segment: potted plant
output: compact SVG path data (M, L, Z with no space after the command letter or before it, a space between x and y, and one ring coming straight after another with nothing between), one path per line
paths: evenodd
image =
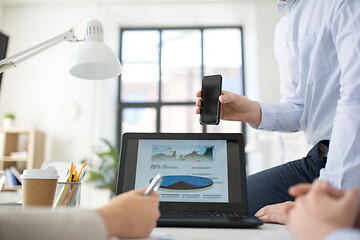
M117 176L119 164L119 151L108 141L102 138L102 142L106 144L106 150L95 149L96 158L100 160L100 164L95 164L92 159L84 159L82 162L86 161L90 169L86 171L87 177L85 181L88 183L93 182L97 188L106 188L110 190L113 195L115 195L116 191L117 180Z
M4 115L3 122L3 127L6 129L13 127L15 118L15 115L11 113L8 113Z

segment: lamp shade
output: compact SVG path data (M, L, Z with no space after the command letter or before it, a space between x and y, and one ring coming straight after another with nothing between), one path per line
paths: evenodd
M111 78L119 76L121 73L121 66L119 60L111 49L103 43L104 35L103 26L100 22L95 19L90 20L92 21L87 22L85 29L85 40L84 44L80 47L72 60L70 66L70 73L74 76L85 79L95 80L99 80Z
M78 50L71 62L70 67L70 73L74 76L85 79L95 80L99 80L111 78L119 76L121 73L121 67L119 59L118 59L110 48L102 42L98 41L86 41Z

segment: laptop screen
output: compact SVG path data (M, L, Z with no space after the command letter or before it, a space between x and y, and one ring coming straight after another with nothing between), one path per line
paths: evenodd
M230 209L235 206L240 210L247 210L246 181L243 135L239 134L227 134L163 133L159 134L143 133L127 133L123 135L119 173L118 179L117 194L134 189L144 188L148 186L153 177L160 173L164 178L158 191L160 195L160 209L181 209L192 210L209 209L219 210Z
M228 183L227 146L226 140L202 140L144 139L140 139L138 143L137 160L135 183L135 189L146 187L154 176L159 173L162 175L162 183L158 191L161 193L159 201L178 202L229 202Z

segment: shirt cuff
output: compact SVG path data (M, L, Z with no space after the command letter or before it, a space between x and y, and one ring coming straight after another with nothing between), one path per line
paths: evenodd
M268 130L272 130L272 128L271 127L276 119L273 113L272 109L272 105L268 103L265 103L259 102L261 110L261 114L262 120L259 126L253 124L249 124L252 128L261 130L264 129Z
M360 231L358 230L353 229L349 228L344 229L336 230L327 235L324 239L325 240L337 240L341 239L352 240L359 240L360 238Z

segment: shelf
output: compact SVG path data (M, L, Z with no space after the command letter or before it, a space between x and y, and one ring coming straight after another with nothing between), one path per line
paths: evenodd
M16 191L22 189L22 185L17 185L19 186L15 186L10 188L4 186L1 190L2 191Z
M6 162L18 162L25 161L25 163L28 159L28 157L27 156L23 157L25 156L5 156L1 158L1 161Z
M8 129L0 128L0 132L8 133L21 134L30 134L28 133L33 132L36 130L33 128L10 128Z
M45 135L44 133L33 128L14 128L6 129L0 128L0 171L5 172L5 176L9 176L11 178L6 180L9 181L5 185L1 190L4 191L16 191L22 188L22 186L13 181L13 177L8 174L7 168L8 169L14 168L18 171L13 170L16 176L22 172L26 169L39 169L44 159L44 155ZM16 186L9 187L14 184Z
M45 135L44 133L33 128L12 128L6 129L0 128L1 137L0 140L0 170L4 170L12 166L19 168L19 170L38 168L40 168L42 163L44 159L44 155Z

